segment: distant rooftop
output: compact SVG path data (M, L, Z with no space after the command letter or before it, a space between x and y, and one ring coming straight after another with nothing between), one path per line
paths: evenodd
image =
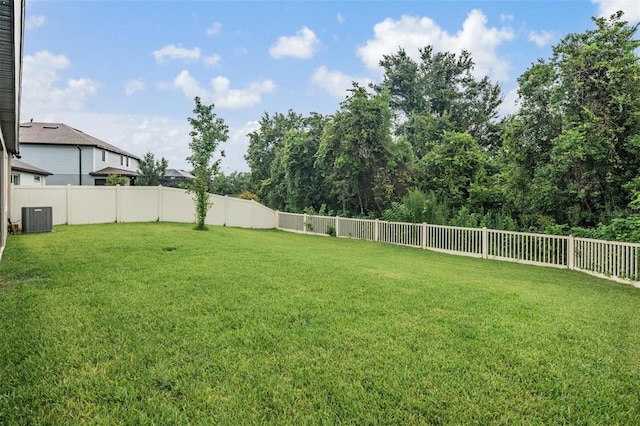
M195 176L194 176L190 173L184 170L180 169L167 169L165 173L165 177L179 177L191 179L195 179Z
M20 171L47 176L52 174L52 173L34 166L30 164L24 162L16 158L11 158L11 169L14 169Z
M21 144L44 144L55 145L92 146L139 160L140 158L122 149L96 138L76 129L61 123L26 122L20 124L19 133L19 139Z

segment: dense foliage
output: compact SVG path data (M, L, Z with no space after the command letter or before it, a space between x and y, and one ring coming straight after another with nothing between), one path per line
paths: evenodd
M611 17L594 19L594 28L579 34L570 34L554 47L552 57L531 65L518 79L519 109L509 117L498 117L502 96L499 86L486 77L476 78L470 53L435 52L430 45L420 49L418 59L411 58L403 49L380 60L385 74L380 84L365 88L354 83L335 115L324 116L314 113L306 117L291 111L286 114L263 114L259 128L249 135L250 143L246 158L251 169L251 188L271 208L295 212L315 212L469 226L543 231L586 232L619 239L639 240L640 231L632 231L637 221L628 203L638 199L640 186L640 60L637 53L640 42L634 38L638 27L625 22L621 11Z

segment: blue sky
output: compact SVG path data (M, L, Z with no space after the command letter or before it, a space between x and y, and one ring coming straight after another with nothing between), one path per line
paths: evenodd
M141 157L149 151L168 160L170 168L190 168L185 159L189 154L188 117L192 115L194 95L216 105L214 112L228 124L230 140L222 145L227 154L222 163L222 172L249 171L243 158L249 141L246 134L257 128L257 122L265 112L335 113L352 82L379 82L383 74L377 64L382 55L395 53L401 46L414 57L419 47L433 45L436 50L457 51L464 48L472 53L478 77L486 75L501 85L505 99L503 113L514 111L518 76L539 58L550 58L551 48L569 33L582 32L593 27L591 16L607 16L621 8L629 22L640 21L640 6L637 0L471 1L162 1L154 0L116 1L27 0L21 120L63 122Z

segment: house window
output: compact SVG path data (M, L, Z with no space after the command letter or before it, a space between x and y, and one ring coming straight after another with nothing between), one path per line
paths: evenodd
M106 150L102 150L102 161L105 162L106 162L106 154L107 156Z
M124 156L121 155L120 160L120 165L124 165Z
M130 164L129 163L129 157L127 157L126 160L126 165L128 168Z
M18 174L11 174L11 183L14 185L20 185L20 175Z
M41 181L41 177L39 176L34 176L34 182L39 182Z

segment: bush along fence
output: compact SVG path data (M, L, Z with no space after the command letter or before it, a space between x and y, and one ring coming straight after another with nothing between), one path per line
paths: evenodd
M377 220L357 219L276 212L276 229L309 234L326 235L383 242L420 248L452 254L576 270L600 277L640 287L640 244L605 241L563 236L494 230L485 228L469 228L409 223L400 223Z

